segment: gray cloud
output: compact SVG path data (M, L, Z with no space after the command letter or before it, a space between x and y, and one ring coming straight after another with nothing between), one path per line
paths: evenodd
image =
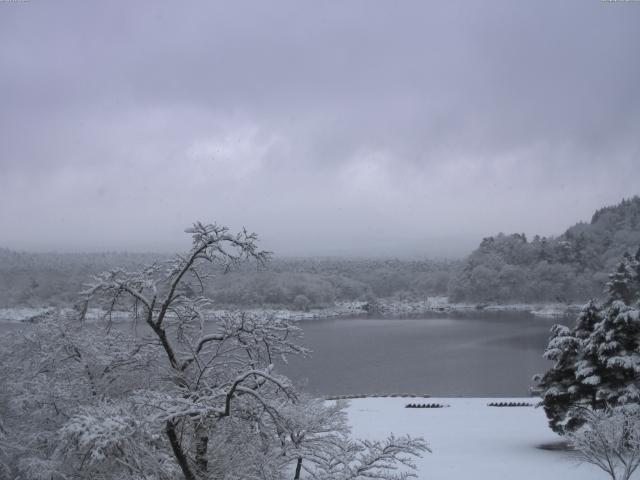
M602 206L638 192L640 101L637 91L640 74L640 4L592 1L384 2L359 1L341 2L40 2L0 3L0 101L0 245L29 249L171 249L184 244L181 229L194 219L215 219L236 227L244 225L261 233L266 246L284 254L461 254L482 237L500 231L554 234Z

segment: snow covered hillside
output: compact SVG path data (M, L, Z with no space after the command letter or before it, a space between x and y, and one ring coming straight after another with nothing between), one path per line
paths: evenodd
M398 435L424 436L433 452L417 460L419 480L595 480L607 478L604 473L589 465L579 465L570 452L542 449L540 445L556 443L561 439L548 428L543 409L530 407L488 407L489 402L526 401L534 404L537 399L436 398L424 399L392 398L367 398L351 400L348 412L354 438L381 438L391 432ZM413 402L441 403L450 406L446 408L404 408L406 404Z

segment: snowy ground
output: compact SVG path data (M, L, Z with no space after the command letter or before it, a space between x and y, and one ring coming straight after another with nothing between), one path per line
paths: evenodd
M416 301L398 301L382 299L378 303L381 312L385 314L417 314L427 312L459 312L480 311L529 312L536 316L549 317L558 317L580 309L581 305L576 304L554 303L525 303L493 304L487 303L483 304L471 303L449 303L448 297L429 297L424 300Z
M534 403L533 399L432 398L428 399L384 398L351 399L348 411L354 438L383 438L392 432L397 435L407 434L424 437L433 451L417 461L419 469L418 478L424 480L603 480L608 477L595 467L588 465L579 465L569 452L542 450L539 445L557 442L560 438L549 429L542 409L530 407L488 407L487 403L494 401L525 401ZM450 408L428 409L413 409L403 408L410 402L449 404Z
M431 312L471 312L480 310L489 311L502 311L529 312L535 315L545 317L558 317L579 309L581 305L555 304L508 304L504 305L492 304L477 305L473 304L449 303L446 297L430 297L421 301L403 301L381 300L378 303L379 312L384 315L413 315ZM356 315L366 315L365 308L366 302L354 301L352 302L338 302L334 305L324 308L311 310L307 312L283 309L263 308L246 308L241 310L247 312L272 315L281 318L296 320L308 320L335 317L346 317ZM75 314L71 308L58 309L50 307L18 307L16 308L0 308L0 322L18 323L23 322L36 322L48 315L59 313L70 315ZM87 320L94 321L103 317L103 311L91 308L87 313ZM128 316L128 312L114 312L114 320L125 320ZM212 312L218 314L227 313L231 310L219 309Z

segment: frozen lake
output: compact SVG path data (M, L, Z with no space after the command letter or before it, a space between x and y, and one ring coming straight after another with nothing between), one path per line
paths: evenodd
M312 393L326 395L388 393L415 393L436 396L528 396L532 375L546 370L550 364L542 358L551 325L566 320L541 318L522 313L484 312L459 314L435 314L409 318L338 318L301 321L304 333L303 344L312 350L312 356L306 359L292 358L289 364L278 368ZM0 323L0 332L18 328L25 328L25 324Z
M303 383L310 392L321 394L418 393L441 396L528 396L532 375L546 370L550 364L541 357L546 346L551 325L565 320L539 318L523 313L489 313L479 312L455 315L433 315L416 318L359 318L314 320L301 323L305 334L304 344L313 350L312 358L293 361L283 370L292 378Z

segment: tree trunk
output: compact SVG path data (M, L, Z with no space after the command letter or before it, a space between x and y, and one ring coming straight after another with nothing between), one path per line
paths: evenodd
M195 463L197 472L202 478L206 478L208 470L208 462L207 457L209 437L208 433L208 429L204 422L199 422L195 428L196 442Z
M169 440L175 458L183 473L185 480L198 480L190 468L187 457L181 446L180 442L176 433L176 424L172 421L168 421L165 430Z
M297 460L296 468L295 473L294 480L299 480L300 478L301 471L303 459L300 456Z

